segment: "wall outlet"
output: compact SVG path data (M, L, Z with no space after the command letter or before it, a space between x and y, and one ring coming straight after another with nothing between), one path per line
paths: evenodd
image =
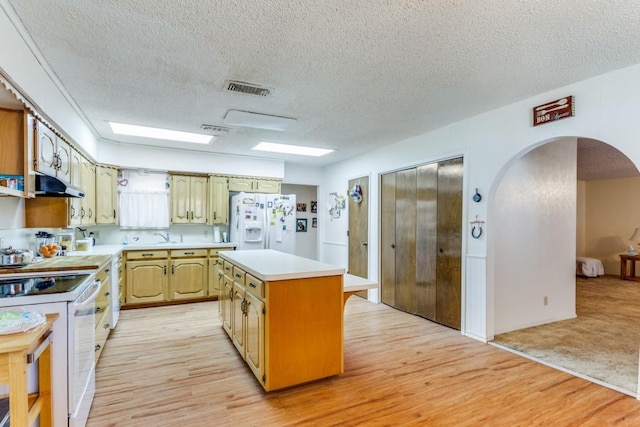
M548 304L548 297L546 296L544 296L543 301L544 306L547 306Z

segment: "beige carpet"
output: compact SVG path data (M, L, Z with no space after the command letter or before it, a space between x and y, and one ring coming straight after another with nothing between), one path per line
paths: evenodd
M494 342L513 349L548 363L591 377L635 395L638 381L638 362L640 342L640 283L620 280L612 277L588 278L577 278L576 288L577 318L502 334L495 337Z

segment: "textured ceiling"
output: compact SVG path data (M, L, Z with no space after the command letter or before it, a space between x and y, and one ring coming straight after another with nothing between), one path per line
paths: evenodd
M329 164L561 86L640 62L640 5L638 0L558 0L552 1L374 0L363 2L336 0L188 0L176 1L134 0L0 0L0 6L12 7L46 61L100 138L124 143L153 144L170 147L173 143L112 135L107 120L197 132L202 124L224 125L223 118L229 108L297 118L296 124L287 132L234 128L205 147L180 144L185 149L278 158L298 163ZM249 149L261 140L336 149L335 153L319 158L259 154ZM224 81L229 79L258 84L273 89L270 97L259 97L223 91Z
M626 155L608 144L595 140L581 138L578 140L577 151L577 178L580 180L589 181L605 179L622 178L640 175L637 168Z

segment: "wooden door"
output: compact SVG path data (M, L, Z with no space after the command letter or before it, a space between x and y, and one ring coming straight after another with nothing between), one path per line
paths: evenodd
M171 206L171 223L176 224L184 224L189 223L190 213L190 181L189 176L179 175L171 175L171 182L170 194Z
M416 313L416 197L417 193L416 168L396 172L396 209L395 214L396 218L395 259L396 268L395 291L396 308L412 313Z
M461 323L461 257L462 225L462 190L463 162L462 158L445 161L438 164L438 189L437 204L438 208L437 237L437 267L436 321L453 328L460 329Z
M43 173L55 176L57 172L57 166L58 162L57 157L57 137L52 131L39 121L37 121L36 136L37 145L35 150L37 154L36 163L36 170Z
M128 261L126 264L126 300L127 304L154 302L160 302L165 300L165 296L167 284L167 260L148 260L146 261Z
M181 300L201 297L205 297L207 281L207 264L205 258L186 258L188 259L171 260L171 277L170 281L171 295L171 299L176 300Z
M56 141L57 147L56 147L58 159L57 173L56 176L60 179L67 183L71 183L71 151L72 149L69 143L58 137L56 137Z
M254 192L254 180L249 178L235 177L230 177L228 180L228 191L249 192Z
M190 223L195 224L203 224L207 223L208 207L208 195L209 191L208 184L208 178L200 176L191 176L190 193L190 208L191 214Z
M349 196L348 209L348 248L349 252L348 265L348 273L364 278L368 278L368 204L370 196L369 191L369 178L366 176L350 180L349 185L350 191L355 185L359 185L362 193L362 199L359 203ZM355 294L367 299L367 291L362 291Z
M97 166L96 169L96 224L116 224L117 189L117 169L111 167Z
M395 257L396 207L396 173L389 173L381 176L380 241L380 277L381 299L382 303L395 307L395 280L396 272Z
M81 187L85 193L85 197L81 199L81 223L84 225L95 225L96 221L95 214L96 184L95 186L96 174L95 165L89 160L83 157L82 162Z
M86 193L88 191L82 185L82 180L83 168L82 164L83 158L77 150L71 150L71 184L81 189ZM82 198L70 198L70 212L69 225L74 226L81 224L81 216Z
M211 210L210 215L212 224L228 224L229 194L227 178L219 176L212 176L210 179L210 187L211 191L210 196L210 202Z
M246 336L245 347L246 355L245 359L252 372L261 383L264 383L263 377L264 373L265 344L264 340L265 336L265 324L264 303L248 291L246 294Z
M231 333L233 343L242 357L245 358L245 321L244 304L246 291L243 285L235 281L233 283L233 291L231 305L231 314L232 322L231 327L232 335Z
M215 296L219 299L219 295L221 291L222 281L223 276L221 264L223 262L217 257L212 257L208 259L208 276L209 280L208 287L208 296L212 297Z
M223 328L231 338L232 333L231 329L232 321L232 310L233 284L233 280L228 276L224 273L222 280L222 288L221 292L219 296L219 310L220 318Z
M278 180L274 180L256 179L254 192L273 194L280 194L281 190L281 182Z
M436 257L437 253L438 185L438 164L434 163L417 167L416 232L416 314L429 319L436 319Z

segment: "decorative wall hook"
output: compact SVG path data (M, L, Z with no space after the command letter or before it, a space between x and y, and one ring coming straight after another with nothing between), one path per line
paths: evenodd
M477 214L476 216L476 220L469 223L472 225L471 233L472 237L476 239L480 238L483 232L483 226L486 222L484 221L479 220Z
M480 202L482 199L482 197L480 193L479 192L478 188L476 188L475 193L472 198L474 202Z

